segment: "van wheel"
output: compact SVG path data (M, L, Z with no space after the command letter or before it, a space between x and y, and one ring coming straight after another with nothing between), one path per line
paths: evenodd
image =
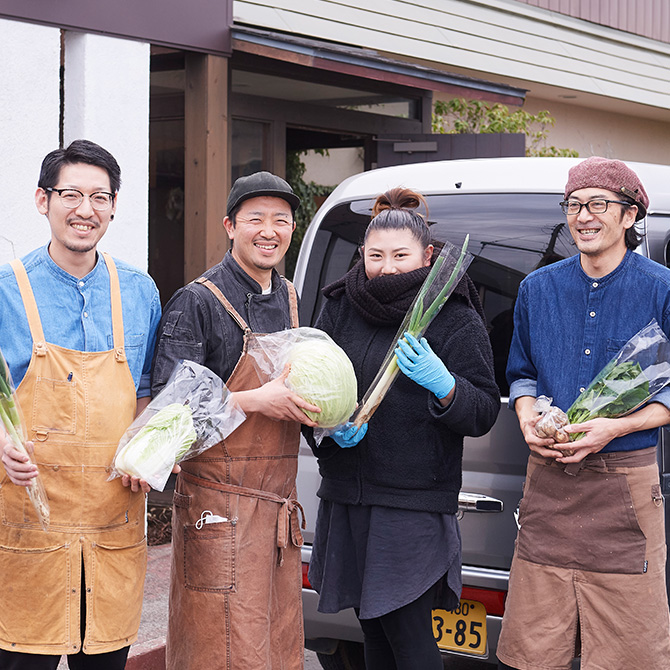
M324 670L365 670L365 665L363 649L363 644L349 641L339 641L335 652L332 654L317 653L318 660Z

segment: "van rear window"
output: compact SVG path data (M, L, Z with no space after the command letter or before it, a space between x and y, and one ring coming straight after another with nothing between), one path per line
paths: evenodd
M428 196L429 220L434 238L440 241L447 240L460 248L466 234L470 234L469 251L476 257L468 271L478 289L487 318L487 326L495 358L496 380L504 397L510 390L504 376L513 325L512 314L520 282L532 270L575 254L576 250L559 206L561 194L457 194ZM301 321L306 324L316 321L323 299L319 289L341 276L358 260L358 249L369 221L373 198L339 205L325 215L311 250L301 298Z

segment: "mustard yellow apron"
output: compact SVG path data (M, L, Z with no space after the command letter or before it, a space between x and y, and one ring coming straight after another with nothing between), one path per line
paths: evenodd
M121 298L117 272L111 257L104 255L110 278L114 349L101 352L82 352L47 343L28 276L20 260L11 263L18 282L33 341L33 351L28 370L17 391L29 438L35 442L35 458L50 501L50 531L43 532L24 488L12 484L0 463L0 622L0 648L12 651L44 654L103 653L134 643L139 626L146 564L144 494L133 493L118 480L107 481L118 441L133 419L136 407L135 385L125 356ZM80 630L81 577L82 563L85 572L86 626L83 642Z

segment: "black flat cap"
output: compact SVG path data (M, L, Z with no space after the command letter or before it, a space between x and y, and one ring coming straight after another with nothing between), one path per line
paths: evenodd
M237 179L231 189L228 199L226 213L228 217L232 211L245 200L256 197L265 196L277 197L285 200L292 207L293 211L297 210L301 202L288 183L283 179L267 171L261 171Z

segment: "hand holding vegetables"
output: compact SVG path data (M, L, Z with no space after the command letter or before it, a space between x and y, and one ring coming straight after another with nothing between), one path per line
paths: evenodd
M368 425L367 423L363 424L360 428L350 422L348 422L330 435L335 442L342 448L350 448L356 446L364 437L367 431Z
M443 362L432 350L425 338L419 341L407 331L403 337L399 339L395 351L400 369L406 376L433 393L441 400L447 397L455 387L455 380Z
M146 492L146 484L157 490L163 490L170 473L175 471L176 463L195 456L223 440L245 420L245 414L232 399L232 395L217 375L207 368L191 361L184 360L177 364L163 389L136 418L123 435L116 453L110 478L120 477L135 490L140 486Z
M357 392L357 381L353 366L346 353L323 331L308 327L302 327L255 336L248 349L262 378L271 378L258 390L268 395L268 401L276 401L276 406L268 402L257 410L272 418L296 420L309 426L323 428L334 428L345 422L350 416L356 406ZM276 384L285 385L283 391ZM246 403L248 398L242 398L242 403ZM275 397L269 395L272 389ZM286 416L280 413L287 412Z

